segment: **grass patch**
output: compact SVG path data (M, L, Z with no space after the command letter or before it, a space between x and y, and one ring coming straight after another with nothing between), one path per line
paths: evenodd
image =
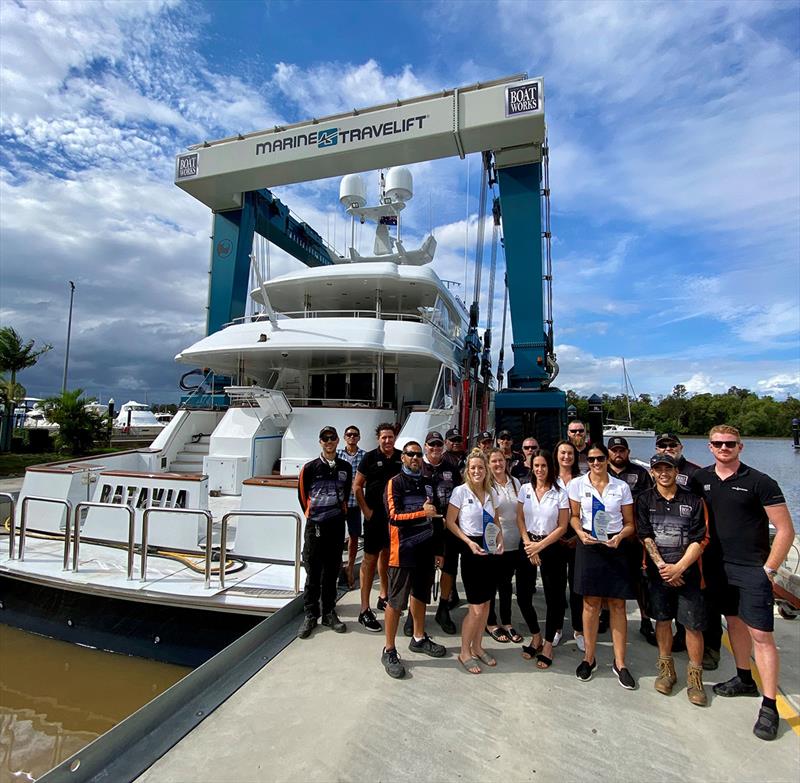
M76 455L56 452L52 453L0 453L0 477L24 476L26 467L51 462L63 461L74 459ZM92 451L88 454L79 456L90 456L112 452L118 450L106 448Z

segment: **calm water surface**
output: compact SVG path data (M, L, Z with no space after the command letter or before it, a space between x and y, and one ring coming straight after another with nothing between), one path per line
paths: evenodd
M188 673L190 669L85 648L0 625L0 783L34 780L95 739L164 691Z

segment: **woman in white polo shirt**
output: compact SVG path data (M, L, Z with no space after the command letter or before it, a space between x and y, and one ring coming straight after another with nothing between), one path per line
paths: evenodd
M572 480L568 486L571 511L571 523L578 536L575 572L575 591L583 595L583 624L585 643L584 659L576 670L576 677L582 681L590 680L596 667L595 653L601 604L605 598L609 607L614 656L613 670L623 688L633 689L637 686L625 663L627 628L625 601L636 597L625 552L620 546L622 540L635 535L632 494L627 483L608 475L608 452L604 445L592 445L587 452L589 472ZM602 543L594 534L600 526L600 512L607 514L608 541Z
M532 481L521 487L518 497L517 512L517 524L521 538L520 547L524 551L523 562L517 575L517 593L520 609L532 635L531 645L522 647L523 658L530 659L536 656L538 669L547 669L552 665L554 636L562 625L565 610L566 560L563 548L557 543L567 530L569 503L566 492L557 485L554 464L550 452L536 449L532 456ZM533 587L536 582L536 566L540 566L546 605L545 636L543 641L536 611L533 605Z
M453 490L450 498L446 519L447 528L465 544L462 553L462 576L468 604L468 612L462 624L461 649L458 660L467 671L473 674L481 673L480 661L491 667L496 666L496 659L482 647L483 631L487 622L490 601L496 591L496 563L503 550L501 532L497 539L498 545L497 555L488 554L483 548L484 512L493 519L495 515L487 457L478 449L474 449L468 457L464 472L464 483Z

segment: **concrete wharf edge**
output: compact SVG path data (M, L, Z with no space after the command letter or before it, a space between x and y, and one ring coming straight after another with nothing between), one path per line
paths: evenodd
M38 779L42 783L71 783L98 782L119 783L133 780L190 732L265 665L296 638L297 617L302 614L302 595L260 623L142 708Z
M384 635L369 633L356 623L358 594L350 591L339 603L340 616L348 622L348 633L340 635L320 626L309 639L294 641L204 721L138 778L139 783L186 783L198 781L451 781L564 781L790 781L796 783L800 766L800 737L784 719L776 742L762 742L751 733L761 699L714 697L709 686L734 674L733 657L724 650L719 670L705 675L711 705L703 710L690 704L686 696L686 653L675 655L679 682L670 698L653 690L657 652L638 635L638 612L630 601L628 664L640 683L635 693L621 689L610 669L612 657L607 633L598 650L598 669L591 683L577 682L573 671L582 657L568 631L567 641L556 649L554 667L544 672L521 658L519 645L486 642L499 664L477 676L467 674L457 663L458 637L442 635L428 613L429 631L448 647L448 658L433 659L411 653L401 632L397 645L409 671L405 680L390 680L379 661ZM783 668L782 687L796 713L800 690L800 622L778 621ZM541 619L544 607L541 591L535 597Z

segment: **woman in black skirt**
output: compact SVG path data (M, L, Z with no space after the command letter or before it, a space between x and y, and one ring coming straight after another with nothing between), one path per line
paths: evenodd
M627 621L625 601L636 597L625 552L619 545L624 539L635 535L632 495L628 484L608 475L608 451L603 445L592 445L586 453L590 472L571 481L568 487L571 510L571 524L578 537L575 572L575 590L583 596L583 623L585 642L584 658L576 671L577 679L584 681L590 680L596 668L595 652L601 604L605 598L609 607L614 656L613 670L623 688L634 689L637 684L624 664L627 636ZM608 515L608 542L599 541L595 534L599 525L601 511Z
M468 604L468 611L462 625L461 649L458 660L470 674L481 674L480 661L490 667L496 666L496 659L482 647L483 632L487 622L490 601L497 590L496 563L503 551L501 532L497 539L498 543L497 555L491 555L483 547L484 522L489 518L494 519L496 514L491 494L491 483L486 456L478 449L474 449L468 457L464 472L464 483L453 490L450 498L446 519L447 528L465 544L462 553L462 577Z

